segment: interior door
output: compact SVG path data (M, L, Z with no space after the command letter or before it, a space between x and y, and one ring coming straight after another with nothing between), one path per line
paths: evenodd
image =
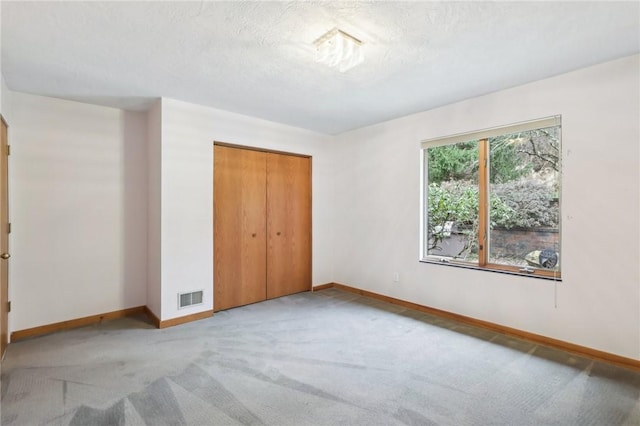
M214 150L214 310L217 311L265 300L266 296L266 276L265 272L266 246L266 153L215 145Z
M1 125L0 148L0 357L4 356L5 350L8 344L8 261L9 257L8 236L9 227L8 220L8 138L7 125L2 116L0 116Z
M305 291L311 290L311 158L268 152L267 160L267 299Z

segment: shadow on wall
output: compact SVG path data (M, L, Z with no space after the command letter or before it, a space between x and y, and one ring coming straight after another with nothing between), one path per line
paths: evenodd
M146 305L147 261L147 189L148 183L147 162L147 115L143 112L121 111L122 149L122 180L121 184L122 208L121 214L123 234L121 240L121 254L122 300L123 304L130 304L133 300L138 301L132 306Z

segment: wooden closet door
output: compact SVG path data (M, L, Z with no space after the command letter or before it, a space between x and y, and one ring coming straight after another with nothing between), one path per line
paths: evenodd
M311 159L306 157L267 153L267 299L310 290L311 284Z
M214 310L217 311L265 300L266 292L266 154L262 152L219 146L215 145L214 150Z

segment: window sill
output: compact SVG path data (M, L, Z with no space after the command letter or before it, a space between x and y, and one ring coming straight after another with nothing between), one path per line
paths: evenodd
M448 259L444 262L439 258L424 258L419 260L420 263L424 263L443 266L477 270L518 276L545 280L549 281L562 282L561 272L554 276L552 271L545 271L535 268L533 273L526 273L511 269L512 267L497 265L480 266L468 263Z

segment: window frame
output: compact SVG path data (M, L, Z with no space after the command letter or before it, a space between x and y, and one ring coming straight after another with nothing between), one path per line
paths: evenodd
M489 262L489 242L490 228L489 223L490 199L489 173L490 167L489 163L490 149L489 138L508 134L559 126L560 130L560 153L562 153L562 126L560 114L548 117L481 130L456 134L449 136L428 139L421 142L421 184L420 205L421 209L420 238L420 262L496 272L558 281L562 281L562 267L558 270L550 270L539 268L523 267L493 263ZM477 263L432 254L428 254L428 189L429 185L428 162L428 149L436 147L456 144L471 141L478 141L478 190L479 194L478 211L478 259ZM559 179L560 183L559 194L559 211L558 236L559 254L562 254L562 234L561 230L562 218L562 155L560 155Z

